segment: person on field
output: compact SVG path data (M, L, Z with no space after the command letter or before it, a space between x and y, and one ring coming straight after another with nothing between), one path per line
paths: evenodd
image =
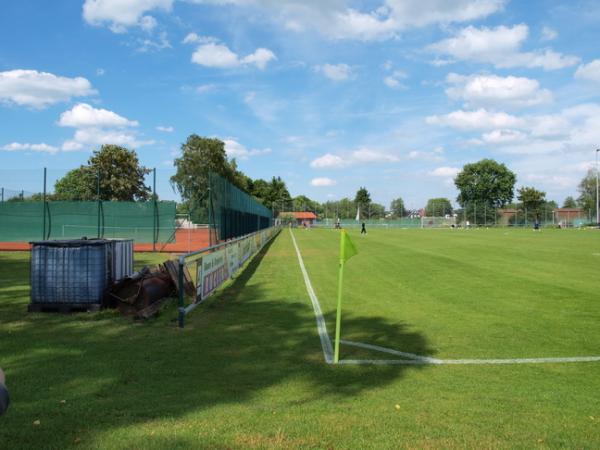
M0 367L0 416L4 414L8 408L10 401L9 394L7 389L5 385L5 375L2 369Z
M362 222L361 232L361 236L363 234L367 234L367 232L366 227L364 222Z
M536 218L534 225L534 231L540 231L540 223L538 219Z

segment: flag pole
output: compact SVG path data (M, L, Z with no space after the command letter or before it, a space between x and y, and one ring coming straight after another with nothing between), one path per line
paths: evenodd
M338 364L339 360L339 349L341 329L341 317L342 295L343 280L344 264L344 254L345 240L346 234L343 229L341 233L340 244L340 260L339 264L338 287L337 305L336 320L335 343L334 358L334 363Z

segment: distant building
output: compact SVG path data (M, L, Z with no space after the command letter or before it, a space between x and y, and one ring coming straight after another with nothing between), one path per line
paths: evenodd
M582 208L558 208L553 210L554 218L555 223L561 226L579 226L585 222L588 219L585 212Z
M311 226L315 224L317 217L315 213L311 212L281 212L278 216L282 223L287 223L291 222L297 226Z
M517 221L517 216L519 212L519 210L518 209L510 208L506 208L502 209L498 209L498 224L501 225L505 226L510 224L512 219L514 218L513 222Z

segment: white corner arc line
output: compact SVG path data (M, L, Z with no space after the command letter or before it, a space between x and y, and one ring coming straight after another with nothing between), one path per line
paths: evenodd
M491 365L524 364L565 363L600 362L600 356L556 357L527 358L465 359L439 359L396 350L376 345L352 341L339 340L343 344L390 354L408 359L389 360L381 359L342 359L337 363L345 365ZM319 335L326 363L333 364L333 346L327 330L320 304L313 288L292 230L290 232L306 287L313 306Z
M325 360L329 364L333 363L333 347L331 341L327 332L325 320L317 297L312 286L310 279L307 272L298 246L293 233L291 229L289 229L295 249L308 294L312 303L316 319L318 332L320 339Z

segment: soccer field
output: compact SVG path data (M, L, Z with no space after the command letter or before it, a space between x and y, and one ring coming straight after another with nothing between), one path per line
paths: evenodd
M497 359L600 356L600 281L597 276L600 257L599 235L593 230L553 230L489 229L447 230L372 230L365 236L349 231L359 253L346 264L341 338L350 341L372 344L419 355L445 359ZM333 230L294 230L297 243L324 314L328 330L333 334L335 319L339 235ZM343 344L341 358L380 358L386 356Z
M109 311L80 315L26 314L29 290L27 253L0 253L0 365L6 370L12 401L8 414L0 418L0 448L240 448L600 448L600 362L487 365L326 365L312 307L289 230L283 230L231 283L190 315L183 331L176 327L174 306L155 320L136 324ZM529 230L372 230L366 238L350 231L359 253L347 262L342 336L345 340L366 343L440 359L461 359L567 357L599 355L600 344L600 307L596 297L599 234L594 231L546 230L537 234ZM330 336L334 329L339 234L332 230L293 230L311 282L323 310ZM342 345L342 359L403 359L390 354ZM161 255L136 254L137 264L159 261Z

